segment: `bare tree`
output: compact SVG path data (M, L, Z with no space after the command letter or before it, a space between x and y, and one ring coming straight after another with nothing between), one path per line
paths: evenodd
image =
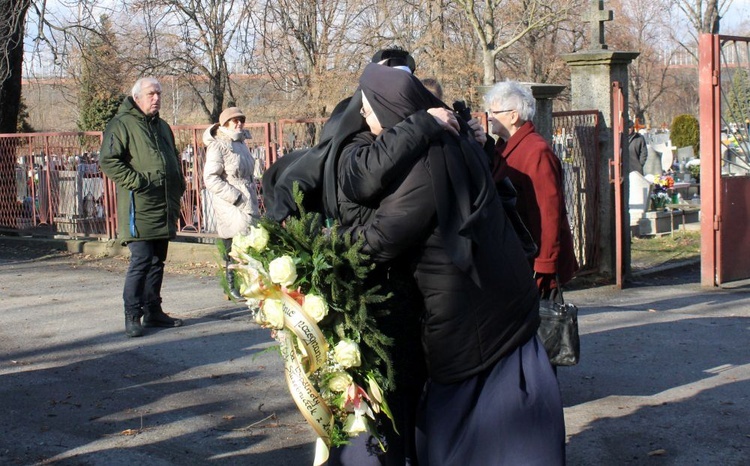
M496 62L499 56L504 53L526 35L532 31L545 28L550 25L564 21L573 6L572 2L548 0L522 0L518 3L507 0L456 0L455 5L459 14L466 18L482 50L483 76L483 85L491 85L495 80Z
M498 58L508 69L508 74L512 74L514 79L532 82L549 83L562 83L569 80L569 69L560 54L576 52L583 46L586 27L578 18L569 18L563 21L557 22L528 32L512 47Z
M251 30L249 26L250 12L254 5L253 1L235 0L144 0L128 4L129 8L138 15L144 32L138 45L149 59L138 65L144 73L148 72L179 76L189 76L186 82L198 99L208 122L215 122L225 106L225 99L234 105L237 99L232 90L230 60L238 61L240 53L252 47L252 37L245 34Z
M323 116L344 96L351 93L356 85L356 74L364 63L363 57L373 52L368 43L368 34L383 25L374 4L367 1L336 0L320 1L269 0L263 2L257 11L255 20L260 36L257 58L277 89L284 91L292 98L298 111L308 116Z
M720 27L720 18L732 4L733 0L674 0L675 5L685 14L688 22L693 29L692 34L707 33L718 34Z
M698 36L702 33L718 34L720 30L720 19L726 12L734 0L672 0L673 4L684 14L685 18L686 28L674 28L673 32L675 40L689 53L697 60L697 52Z
M676 45L670 37L671 21L668 1L656 0L630 0L626 2L618 0L609 5L615 10L616 21L609 28L609 42L618 49L639 51L640 55L631 63L629 70L629 106L632 114L642 122L652 120L649 114L653 106L659 104L662 98L675 83L675 69L670 68L670 61L676 50Z

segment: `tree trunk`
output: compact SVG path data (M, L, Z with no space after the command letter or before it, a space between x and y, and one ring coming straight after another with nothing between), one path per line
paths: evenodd
M701 28L701 32L713 34L719 34L719 0L709 0Z
M0 0L0 134L11 133L16 133L21 97L23 50L23 41L26 13L30 4L29 0ZM19 215L15 182L16 156L16 140L12 139L0 147L0 207L0 222L1 226L15 227L15 220Z
M16 132L17 123L21 97L22 67L23 57L23 39L26 13L30 4L29 0L1 0L0 5L0 10L4 10L0 15L0 62L7 63L7 70L4 65L0 65L0 134Z
M494 84L495 80L495 58L493 54L491 49L483 49L483 69L484 67L483 85L490 86Z

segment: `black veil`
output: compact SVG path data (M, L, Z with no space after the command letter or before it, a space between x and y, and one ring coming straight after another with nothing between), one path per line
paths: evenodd
M335 178L325 175L326 170L331 169L346 141L353 136L368 129L359 112L362 105L361 93L357 90L353 96L342 101L337 105L322 130L320 142L315 147L291 152L277 160L263 175L262 184L267 217L279 221L297 213L297 208L293 196L293 185L296 181L304 195L304 209L321 212L328 218L336 218Z
M460 137L445 132L441 140L432 143L427 154L433 187L439 228L445 242L445 248L455 265L470 276L477 284L481 286L474 256L477 244L484 233L482 220L488 218L487 210L493 202L498 201L497 193L482 148L462 130ZM445 107L444 103L427 90L417 78L403 71L375 64L369 64L360 79L360 87L384 129L391 127L417 111L437 107Z

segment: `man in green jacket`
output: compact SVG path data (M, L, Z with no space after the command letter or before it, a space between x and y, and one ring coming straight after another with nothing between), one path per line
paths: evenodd
M180 211L180 199L185 190L185 184L172 131L167 123L158 116L161 103L161 86L155 78L141 78L135 84L129 97L125 98L114 118L109 122L104 133L100 157L101 170L117 185L117 219L119 240L129 248L131 256L123 291L126 336L131 337L143 336L143 327L179 327L183 321L168 316L161 308L161 288L169 240L175 237Z

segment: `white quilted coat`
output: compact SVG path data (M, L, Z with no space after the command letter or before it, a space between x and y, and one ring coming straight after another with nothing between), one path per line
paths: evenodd
M203 141L207 148L203 177L206 189L209 194L208 199L213 208L216 224L217 236L221 238L230 238L247 230L253 217L259 217L257 193L253 176L255 161L244 141L247 133L232 131L215 123L204 132Z

